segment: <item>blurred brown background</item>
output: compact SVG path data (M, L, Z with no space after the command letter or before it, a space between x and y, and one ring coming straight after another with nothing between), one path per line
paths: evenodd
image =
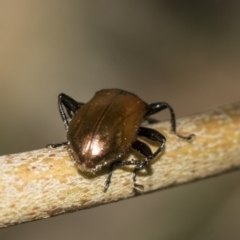
M97 90L104 88L120 88L134 92L148 102L167 101L175 108L178 117L240 100L240 3L236 1L140 1L103 0L99 1L27 0L2 0L0 4L0 88L1 96L0 107L1 111L0 126L1 141L0 148L0 155L32 150L42 148L48 143L65 141L65 132L57 108L57 95L62 92L66 93L78 100L84 102L88 101ZM119 239L143 240L148 239L187 240L210 240L240 239L240 175L238 171L214 178L198 182L87 210L21 225L0 230L0 240L37 240ZM158 117L166 118L164 114Z

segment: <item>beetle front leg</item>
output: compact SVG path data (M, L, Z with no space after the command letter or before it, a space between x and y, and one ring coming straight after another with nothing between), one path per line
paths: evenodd
M104 191L105 193L109 187L109 186L111 182L112 174L114 165L113 162L110 166L108 176L105 182L105 186Z
M105 186L104 191L105 192L107 191L110 185L113 171L114 166L119 166L132 165L136 165L140 163L140 161L128 160L125 160L121 161L113 162L110 166L108 176L105 182Z
M168 103L164 102L158 102L160 103L155 103L149 104L149 108L145 116L146 117L150 116L151 115L161 111L165 109L169 109L171 116L171 124L173 133L179 137L180 138L188 140L192 140L195 135L193 134L188 135L190 136L183 136L177 133L176 128L176 120L175 113L173 109Z
M147 159L151 158L151 157L153 154L149 146L145 143L141 141L137 140L135 140L132 144L132 148L136 150L142 155L146 157ZM141 160L143 161L139 161L138 165L134 168L133 175L133 182L134 188L138 189L139 191L143 191L144 189L143 185L137 184L136 181L136 172L147 166L148 161L146 161L146 159Z
M144 186L137 183L136 182L136 172L144 168L145 166L146 168L146 161L145 164L142 164L138 165L134 168L133 175L133 180L134 188L142 192L143 190L144 192Z

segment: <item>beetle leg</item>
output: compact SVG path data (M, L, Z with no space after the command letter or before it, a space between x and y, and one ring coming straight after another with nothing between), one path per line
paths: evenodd
M149 146L145 143L139 140L135 140L132 144L132 148L133 148L138 151L141 155L143 155L147 157L152 155L152 152Z
M164 102L158 102L160 103L155 103L149 104L149 108L146 114L145 113L145 117L149 117L148 116L156 113L161 111L165 109L169 109L171 116L171 124L173 133L177 135L180 138L188 140L192 140L195 135L193 134L188 135L190 136L183 136L177 133L176 128L176 120L175 113L173 109L168 103Z
M105 193L110 185L113 171L113 167L116 166L134 165L140 164L140 161L128 160L125 160L121 161L113 162L110 166L108 176L105 182L105 187L104 191Z
M58 97L58 105L59 111L61 116L66 130L68 130L69 121L67 120L70 118L72 118L76 111L83 105L85 104L77 102L75 100L63 93L60 93ZM65 106L66 111L65 113L64 108Z
M106 192L111 182L111 179L114 165L115 166L136 165L133 172L133 180L134 188L138 189L143 192L143 186L136 183L136 172L140 170L146 166L151 160L159 154L163 148L165 144L166 140L164 136L155 130L147 128L141 127L140 127L138 131L138 135L141 136L145 137L151 140L160 142L161 144L157 150L153 153L152 152L148 145L138 140L136 140L132 143L132 147L136 150L141 154L146 157L142 160L126 160L114 162L110 165L109 173L107 179L105 183L105 187L104 191Z
M105 185L104 192L106 192L111 182L111 179L113 170L114 164L111 164L109 170L108 176L105 182Z
M59 143L47 144L46 146L47 148L51 147L52 148L56 148L67 145L69 143L67 142L61 142L63 143Z
M144 127L140 127L138 131L138 135L149 139L155 141L160 142L161 144L157 150L153 153L152 152L148 145L138 140L135 141L132 145L132 147L146 157L146 158L139 162L134 169L133 174L133 179L134 187L139 190L142 191L144 190L143 186L136 183L136 172L142 169L154 158L161 152L165 145L166 140L164 136L160 133L153 129L146 128Z
M71 119L75 113L79 108L84 105L84 103L78 102L75 101L75 100L63 93L60 93L58 97L58 105L59 111L61 116L66 130L68 130L69 121L69 117ZM55 148L68 144L68 142L64 142L60 143L48 144L47 145L46 147L50 147ZM66 110L66 112L64 111ZM64 109L65 107L65 110Z
M149 146L145 143L138 140L137 140L132 143L132 147L148 159L149 158L153 155L151 150ZM139 189L137 190L143 191L144 189L143 185L137 184L136 181L136 172L140 170L147 165L148 161L147 162L145 158L144 160L140 161L138 161L138 163L134 169L133 174L133 180L134 188Z
M139 151L141 153L145 156L147 157L146 160L148 162L152 160L154 158L161 152L165 145L166 139L162 134L157 131L153 129L143 127L139 127L138 131L138 135L144 137L153 141L156 141L161 143L161 144L157 150L152 154L148 154L148 155L143 154L139 148L144 148L141 146L139 144L138 149L135 146L135 149ZM145 148L147 147L145 146L143 147ZM143 144L142 141L141 143Z
M146 161L145 164L138 165L134 168L133 175L133 180L134 188L139 189L137 190L143 191L144 190L144 186L136 183L136 172L140 170L144 167L146 166Z
M142 127L140 127L138 131L138 135L141 136L145 137L151 140L160 142L161 144L157 150L153 153L152 152L148 145L138 140L137 139L134 143L133 141L132 147L138 151L140 153L146 157L146 158L139 162L134 169L133 174L133 180L134 186L135 188L141 190L139 191L143 191L143 186L136 183L136 172L140 170L145 167L148 163L160 153L164 147L166 140L164 136L155 130Z

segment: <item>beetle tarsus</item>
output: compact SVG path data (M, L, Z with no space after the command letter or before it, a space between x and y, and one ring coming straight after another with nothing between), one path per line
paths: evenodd
M144 186L136 183L134 183L134 187L137 191L142 192L144 191Z
M79 108L85 104L76 101L67 95L63 93L60 93L58 97L58 105L59 111L61 116L66 130L68 130L69 123L69 119L72 119L73 116ZM64 110L64 106L66 110L65 112Z
M178 137L188 141L192 141L195 137L195 134L191 134L187 136L183 136L177 133L175 133L176 137L177 135Z
M49 148L56 148L67 145L69 143L67 142L63 142L61 143L57 143L47 144L46 147Z

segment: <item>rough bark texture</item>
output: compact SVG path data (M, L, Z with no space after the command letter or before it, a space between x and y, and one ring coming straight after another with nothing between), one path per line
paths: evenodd
M50 217L59 214L91 207L106 203L139 195L132 187L132 167L117 168L113 173L112 182L107 192L103 192L105 182L107 175L107 170L93 177L86 176L78 172L65 147L55 149L42 149L30 152L3 156L0 159L0 227L5 227L28 221ZM137 178L138 183L144 185L144 193L219 174L240 167L240 103L236 103L231 105L219 108L204 113L200 113L178 120L177 127L179 133L187 135L194 132L196 136L192 142L188 142L178 138L170 132L170 125L169 121L156 124L149 126L164 134L168 138L164 152L153 161L149 168L138 173Z

